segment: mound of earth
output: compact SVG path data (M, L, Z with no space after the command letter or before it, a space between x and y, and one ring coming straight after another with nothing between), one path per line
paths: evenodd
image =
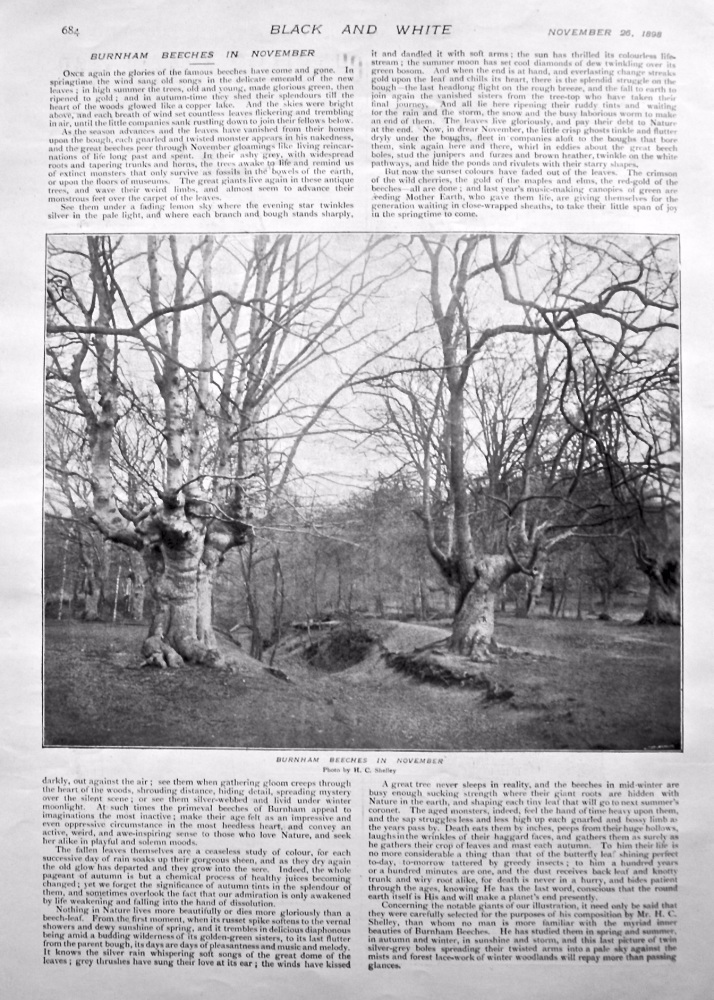
M312 666L327 672L350 670L351 677L357 681L374 680L375 675L386 668L425 683L430 683L445 687L458 687L481 691L487 700L511 698L514 692L490 676L488 666L475 664L466 658L450 653L441 647L450 634L444 629L425 625L395 621L371 620L367 622L339 624L305 648L305 658Z

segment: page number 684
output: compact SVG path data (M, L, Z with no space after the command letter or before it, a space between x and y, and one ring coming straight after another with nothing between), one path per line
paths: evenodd
M73 35L77 37L79 36L79 29L72 26L62 26L62 35Z

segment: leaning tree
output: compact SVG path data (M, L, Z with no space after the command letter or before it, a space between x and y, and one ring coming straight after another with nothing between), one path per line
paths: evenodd
M502 585L516 573L536 578L546 553L576 537L618 529L632 517L633 491L622 484L638 482L641 494L653 477L631 469L645 461L651 438L641 414L651 413L658 394L676 369L677 292L674 240L633 237L509 236L479 235L421 236L408 241L414 289L421 295L420 351L404 359L399 371L375 381L385 399L386 429L422 479L421 518L429 551L457 596L451 650L477 658L493 641L495 599Z
M48 250L47 403L66 412L84 439L83 470L91 491L91 523L105 538L141 555L154 611L143 650L146 665L219 664L221 659L212 625L213 589L217 570L230 550L244 545L253 532L247 504L268 508L291 480L299 447L331 414L335 401L366 359L347 363L368 333L358 331L368 295L377 296L392 267L381 255L379 237L349 242L306 236L260 234L254 237L101 236L54 238Z

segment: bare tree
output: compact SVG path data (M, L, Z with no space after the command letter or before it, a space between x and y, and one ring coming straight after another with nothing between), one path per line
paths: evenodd
M387 420L422 479L421 517L429 551L457 596L451 650L475 657L493 641L495 596L510 576L520 573L536 578L545 553L567 540L612 522L612 494L622 487L620 471L647 449L648 437L642 421L632 423L632 408L649 412L655 394L672 373L677 304L672 241L640 238L504 237L481 235L421 237L409 242L415 271L434 330L437 354L412 355L400 374L381 381L388 396ZM620 438L608 437L608 429L617 423ZM478 450L482 461L469 467Z
M142 554L154 607L149 636L144 644L145 664L159 666L193 662L213 665L222 661L212 627L212 598L217 569L231 549L244 545L253 532L245 501L266 507L291 479L299 447L330 413L335 400L353 377L353 367L340 363L368 334L354 332L369 291L376 296L390 269L370 267L379 239L364 238L357 246L333 245L318 237L258 236L251 240L148 236L143 246L136 237L67 238L49 250L47 371L50 403L69 399L87 440L86 459L92 499L92 522L105 538ZM127 459L117 428L131 423L136 409L160 443L161 481L155 482L153 467L130 491L115 470ZM296 398L299 378L306 395ZM308 370L320 373L311 381L305 377Z

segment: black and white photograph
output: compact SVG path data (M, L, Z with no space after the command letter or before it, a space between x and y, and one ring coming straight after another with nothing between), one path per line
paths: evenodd
M51 747L361 748L473 751L677 751L681 749L679 241L672 235L414 232L52 235L46 245L47 302L45 383L44 746Z
M714 673L708 631L714 592L711 275L714 16L704 0L601 3L427 4L227 4L221 0L44 4L7 0L2 101L4 212L0 442L3 485L2 582L3 690L1 995L17 1000L325 1000L706 1000L711 994Z

